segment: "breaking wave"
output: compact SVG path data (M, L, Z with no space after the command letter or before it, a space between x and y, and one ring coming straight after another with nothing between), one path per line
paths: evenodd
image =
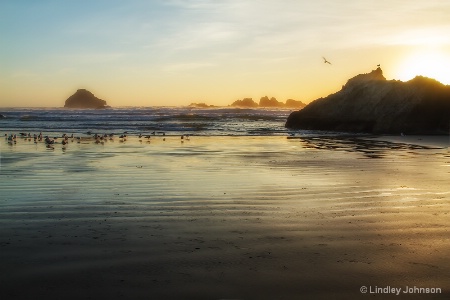
M101 110L79 110L56 108L13 108L3 109L0 113L6 117L0 119L0 127L2 131L51 132L83 133L88 131L102 133L116 133L125 132L138 134L156 131L161 131L173 135L189 133L197 135L283 135L288 131L283 127L290 110L270 109L212 108L207 109L184 107L148 107L128 108L116 108Z

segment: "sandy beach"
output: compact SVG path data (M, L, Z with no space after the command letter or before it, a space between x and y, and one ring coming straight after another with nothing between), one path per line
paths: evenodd
M0 199L0 299L448 299L450 295L450 260L448 247L450 239L450 156L447 137L415 137L341 138L231 137L192 137L188 140L173 136L148 140L131 137L123 143L118 140L97 144L90 140L69 143L66 147L56 143L53 149L21 139L13 146L1 140ZM408 293L407 287L429 289L427 293ZM402 288L398 296L391 292L392 288Z

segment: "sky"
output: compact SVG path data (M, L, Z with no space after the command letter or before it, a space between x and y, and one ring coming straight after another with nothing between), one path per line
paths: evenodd
M215 105L228 105L238 99L251 98L258 102L262 96L275 97L279 101L290 99L300 100L306 103L338 91L349 78L373 70L380 63L386 78L406 81L418 75L434 78L450 85L450 0L307 0L109 0L0 0L0 107L62 107L66 99L81 87L87 89L112 106L172 106L203 102ZM332 64L325 64L322 57L326 57Z

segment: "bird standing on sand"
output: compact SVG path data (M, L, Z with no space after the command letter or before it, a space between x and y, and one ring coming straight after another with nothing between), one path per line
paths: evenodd
M330 61L329 61L324 57L322 57L324 61L324 63L328 63L328 64L332 65Z
M53 139L54 140L50 139L47 135L45 138L45 143L48 145L50 145L55 143L55 140Z
M15 135L12 135L12 134L6 139L8 140L8 144L11 145L16 144L16 140Z

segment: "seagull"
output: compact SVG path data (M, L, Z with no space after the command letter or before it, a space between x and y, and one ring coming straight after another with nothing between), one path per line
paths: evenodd
M47 136L45 138L45 143L48 145L54 144L55 142L53 138L53 140L51 139Z
M322 57L324 61L324 63L328 63L328 64L332 65L331 62L330 62L324 57Z

